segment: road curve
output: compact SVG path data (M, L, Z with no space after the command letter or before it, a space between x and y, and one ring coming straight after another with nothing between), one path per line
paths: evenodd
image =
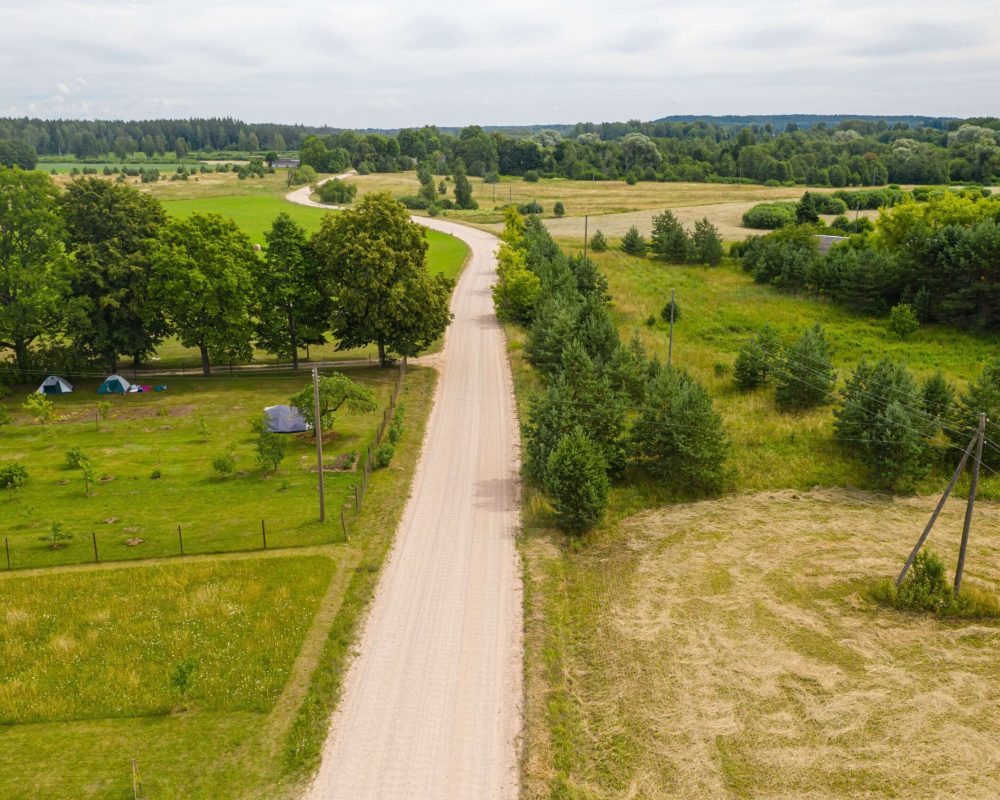
M341 206L326 204L315 201L310 198L314 190L313 185L307 185L289 192L285 196L286 200L295 204L311 207L333 210L342 210ZM315 187L334 179L344 179L355 174L355 170L350 170L344 173L326 178L317 182Z
M518 797L518 741L521 729L523 632L521 571L514 538L519 521L519 432L504 336L494 314L490 290L495 277L497 239L493 235L440 219L414 218L417 223L457 236L469 245L472 253L452 297L453 320L447 332L441 360L441 374L411 492L334 716L319 771L307 793L309 800L507 800Z

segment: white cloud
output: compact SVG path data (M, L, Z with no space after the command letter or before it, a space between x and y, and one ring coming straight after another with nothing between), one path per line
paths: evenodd
M830 6L817 0L623 0L613 6L596 0L439 1L422 11L406 0L194 1L39 0L28 6L0 2L0 29L19 31L0 48L0 108L45 115L84 116L95 110L114 117L233 115L247 120L322 123L354 127L564 122L656 117L671 113L754 113L783 112L912 113L961 116L993 113L994 80L1000 60L1000 15L984 14L980 0L951 0L944 24L939 6L927 0L883 0L878 4Z

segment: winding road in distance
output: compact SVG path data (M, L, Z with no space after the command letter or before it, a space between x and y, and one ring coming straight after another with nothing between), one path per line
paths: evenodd
M497 238L490 234L440 219L414 217L414 222L461 238L472 250L450 302L453 315L440 360L440 377L410 495L347 677L324 750L322 764L306 796L311 800L509 800L518 796L518 739L521 731L523 626L521 573L515 538L519 520L519 431L505 340L493 310L491 287L495 279ZM310 200L308 187L287 194L289 201L328 208Z

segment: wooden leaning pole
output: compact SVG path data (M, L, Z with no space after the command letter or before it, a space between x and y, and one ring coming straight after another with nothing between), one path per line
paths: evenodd
M919 537L896 580L897 588L901 586L926 540L960 476L964 470L970 456L975 450L969 493L963 526L963 530L954 584L954 591L957 596L960 590L975 500L977 491L981 460L985 436L986 415L981 413L978 428L965 449L958 465L922 533Z

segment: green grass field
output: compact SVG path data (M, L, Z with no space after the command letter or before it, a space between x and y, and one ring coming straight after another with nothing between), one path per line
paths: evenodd
M326 543L342 535L339 529L317 524L314 444L308 433L283 436L288 452L276 475L264 475L254 460L254 436L248 422L266 406L282 403L309 382L306 374L291 376L169 379L167 392L111 397L112 413L96 430L96 382L79 382L74 394L52 398L60 420L43 427L32 423L18 410L24 391L5 401L19 422L0 433L0 463L19 461L30 473L28 484L12 498L0 497L0 537L6 538L14 568L94 561L93 535L102 561L177 555L180 548L177 526L181 526L185 553L255 549L262 546L261 521L265 520L269 547ZM349 375L375 389L379 410L363 415L338 414L332 432L325 432L325 454L328 464L341 455L365 452L386 405L396 370L352 370ZM326 475L327 502L335 509L354 495L351 487L360 480L354 470ZM65 453L71 447L80 447L93 459L97 480L87 497L82 472L65 467ZM66 546L54 550L42 539L55 521L74 537ZM211 460L228 452L235 455L237 474L223 478L214 473ZM418 386L429 380L428 372L413 368L406 379ZM205 440L201 432L202 420L209 435Z
M145 797L172 800L299 797L323 742L355 636L405 504L434 390L434 371L409 369L401 400L405 405L405 430L390 466L372 473L360 515L348 510L351 541L259 553L198 556L162 562L85 565L0 574L0 782L3 800L130 799L132 759L137 759ZM322 541L339 540L339 500L331 493ZM180 662L195 663L184 697L174 679ZM220 409L239 399L238 392L208 389ZM130 504L149 510L163 499L138 493ZM251 476L264 504L277 500L270 486ZM202 517L208 527L225 516L226 503ZM65 423L61 445L77 443L65 435L76 423ZM259 387L239 402L259 403ZM241 413L220 422L238 427ZM315 491L302 501L314 512ZM6 447L9 428L0 437Z

